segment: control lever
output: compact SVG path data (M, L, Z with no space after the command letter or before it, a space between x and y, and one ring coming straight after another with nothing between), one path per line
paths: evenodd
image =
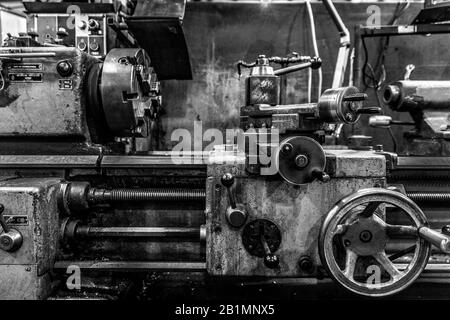
M369 118L369 125L373 127L380 128L389 128L391 124L392 125L415 125L415 123L414 122L402 121L392 120L392 117L388 116L380 115L378 116L373 116Z
M265 239L264 234L264 230L262 230L261 233L261 242L263 246L265 253L264 260L264 264L267 268L274 269L278 267L279 265L279 257L273 253L271 251Z
M445 234L434 230L427 227L420 227L418 231L419 236L423 239L427 241L435 246L445 253L450 253L450 237L446 235Z
M3 215L4 210L4 206L0 203L0 224L4 232L0 236L0 249L9 252L13 252L17 250L21 247L23 240L22 234L15 229L9 227L6 222Z
M331 179L329 175L323 171L317 169L312 172L312 176L322 182L327 182Z
M229 200L229 205L226 212L226 218L228 223L232 226L236 228L242 227L247 219L247 213L244 209L244 206L236 203L236 199L232 189L231 189L234 183L234 176L230 173L226 173L222 176L221 181L222 185L226 188Z

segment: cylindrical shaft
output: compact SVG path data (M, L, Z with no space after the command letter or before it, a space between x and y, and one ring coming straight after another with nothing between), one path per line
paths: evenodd
M403 80L391 84L386 87L383 93L383 102L393 110L401 112L408 112L417 109L448 109L448 103L450 96L450 81L410 80Z
M176 227L94 227L82 225L75 230L75 238L110 238L114 237L125 238L171 238L194 239L201 240L202 231L202 227L182 227L184 228Z
M450 202L450 193L446 192L407 192L407 196L412 200L415 202Z
M32 58L49 57L53 57L56 55L55 52L32 52L28 53L0 53L0 58Z
M204 201L206 196L205 189L179 189L159 188L137 189L116 189L108 190L104 189L90 188L88 196L88 202L93 203L127 201Z
M419 230L419 236L423 239L429 242L438 248L443 252L445 253L449 253L450 251L450 238L447 236L439 232L426 227L421 227Z

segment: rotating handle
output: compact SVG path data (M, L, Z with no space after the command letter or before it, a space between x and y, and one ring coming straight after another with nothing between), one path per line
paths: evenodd
M450 237L444 234L434 230L427 227L421 227L418 231L420 237L440 249L442 252L446 253L450 253Z

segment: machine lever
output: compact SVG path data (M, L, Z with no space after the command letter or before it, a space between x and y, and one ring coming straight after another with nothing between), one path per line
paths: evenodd
M0 249L9 252L13 252L17 250L21 247L23 241L23 237L21 233L15 229L9 227L4 218L3 214L4 210L4 206L0 203L0 224L3 228L3 232L0 236Z
M279 257L273 253L271 251L268 245L264 236L264 233L262 233L261 236L261 242L263 246L265 253L264 260L264 264L267 268L274 269L278 267L279 265Z
M230 204L226 211L226 217L227 221L231 226L235 228L239 228L244 225L248 215L243 205L241 204L237 204L235 196L231 189L234 183L234 178L231 173L227 173L222 176L221 180L222 186L226 187Z
M227 173L222 176L221 181L222 185L226 187L228 195L231 208L236 208L236 202L235 197L231 189L231 188L234 183L234 178L232 174L231 173Z
M445 253L450 253L450 237L444 234L434 230L427 227L421 227L418 231L420 238L421 238L427 241L435 246L440 250Z
M314 170L312 173L313 177L317 179L322 182L326 182L330 181L330 176L326 173L322 171L318 170Z

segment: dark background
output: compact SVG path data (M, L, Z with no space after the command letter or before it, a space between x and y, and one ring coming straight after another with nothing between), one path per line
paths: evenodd
M235 65L238 60L254 61L259 54L282 56L294 51L304 55L313 55L309 23L305 3L296 3L270 4L266 7L258 3L238 3L188 2L184 19L184 29L188 45L193 73L193 81L166 81L163 85L163 101L166 112L162 119L165 132L164 148L169 149L177 142L170 142L170 133L177 128L185 128L192 130L194 120L203 120L203 130L210 128L222 129L237 127L239 122L239 108L243 104L244 88L244 77L239 81ZM447 56L449 47L448 35L419 36L409 36L391 37L386 51L385 66L387 83L402 79L406 65L412 63L416 65L416 69L413 73L411 79L422 79L439 80L450 79L450 73ZM323 61L323 91L331 85L338 48L339 38L337 31L322 3L312 3L315 21L319 53ZM366 11L370 5L375 4L381 8L381 23L386 24L391 20L397 4L393 3L341 3L334 4L352 35L352 46L355 40L354 31L360 25L365 25L370 14ZM301 71L287 76L287 103L297 103L306 102L308 71ZM346 126L342 141L351 133L373 135L375 144L383 144L387 150L392 149L392 142L386 129L371 129L367 123L367 117L363 117L356 126ZM386 38L367 38L369 61L374 65ZM423 7L422 3L412 3L398 20L400 24L409 24ZM370 95L368 105L376 105L374 90L355 83L361 90L365 90ZM402 151L402 132L408 127L394 127L394 132L399 142L399 151ZM392 114L393 118L409 120L409 114ZM317 100L316 90L313 89L313 101ZM314 71L314 82L317 86L317 75ZM344 85L348 85L348 71ZM389 110L385 110L385 114L391 114ZM351 68L349 62L347 71Z

